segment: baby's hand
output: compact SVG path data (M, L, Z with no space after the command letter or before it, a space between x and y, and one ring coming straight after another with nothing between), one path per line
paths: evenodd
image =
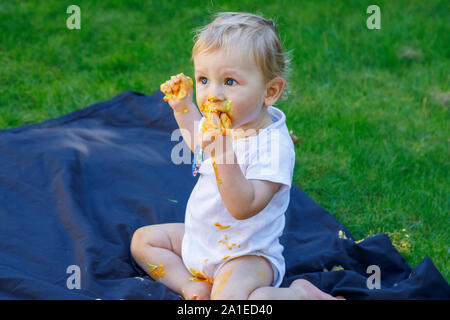
M222 164L228 163L233 161L234 157L233 158L234 152L230 135L224 135L222 129L209 129L211 130L202 131L201 138L201 148L212 157L216 159L217 163Z
M175 112L187 112L189 104L192 104L193 89L192 88L193 82L191 78L182 73L171 77L171 79L160 85L160 89L165 95L163 99L169 103L169 104Z

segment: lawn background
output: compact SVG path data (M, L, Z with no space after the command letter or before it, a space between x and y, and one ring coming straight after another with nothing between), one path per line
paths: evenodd
M450 6L448 1L252 1L245 0L231 1L53 1L0 1L0 129L10 128L54 118L110 98L128 89L152 95L169 76L181 72L192 76L193 68L190 57L194 29L209 22L213 13L221 11L245 11L262 14L276 20L285 48L293 52L289 99L277 104L287 114L287 125L298 137L294 183L347 226L354 238L359 239L378 233L387 233L413 268L428 254L446 279L450 280L449 247L449 100ZM76 3L81 9L81 30L70 30L66 27L67 7ZM368 30L366 7L375 3L381 8L381 30Z

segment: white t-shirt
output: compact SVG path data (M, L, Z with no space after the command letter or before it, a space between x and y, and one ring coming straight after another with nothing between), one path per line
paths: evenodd
M220 267L232 258L247 255L256 255L265 257L271 262L274 270L274 279L273 286L278 287L281 283L285 273L285 263L282 254L283 246L278 242L285 225L285 212L288 206L290 198L290 190L295 162L295 155L294 146L285 123L286 118L283 112L277 108L270 106L266 109L274 122L263 129L255 136L233 140L233 148L239 165L245 177L249 179L267 180L281 184L280 188L265 208L253 217L243 220L234 219L224 205L218 188L215 174L210 157L204 152L204 159L199 169L200 176L189 198L186 209L185 224L185 232L182 244L182 257L186 267L202 273L212 279ZM204 117L198 126L200 130Z

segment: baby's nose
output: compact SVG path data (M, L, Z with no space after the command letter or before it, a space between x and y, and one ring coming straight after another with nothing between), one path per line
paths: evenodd
M225 98L223 88L220 88L222 87L215 85L217 86L212 87L210 92L208 96L208 100L212 102L225 100Z

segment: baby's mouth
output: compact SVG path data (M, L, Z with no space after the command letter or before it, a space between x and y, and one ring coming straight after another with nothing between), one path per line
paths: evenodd
M206 120L203 125L203 131L217 129L221 129L223 135L227 135L227 130L231 129L232 123L232 119L231 106L232 100L227 100L219 99L213 95L208 95L205 102L201 104L200 110L205 116Z
M225 100L219 99L213 95L208 95L205 102L202 104L202 108L207 112L223 112L227 113L230 117L232 116L231 111L231 105L232 101L230 100Z

